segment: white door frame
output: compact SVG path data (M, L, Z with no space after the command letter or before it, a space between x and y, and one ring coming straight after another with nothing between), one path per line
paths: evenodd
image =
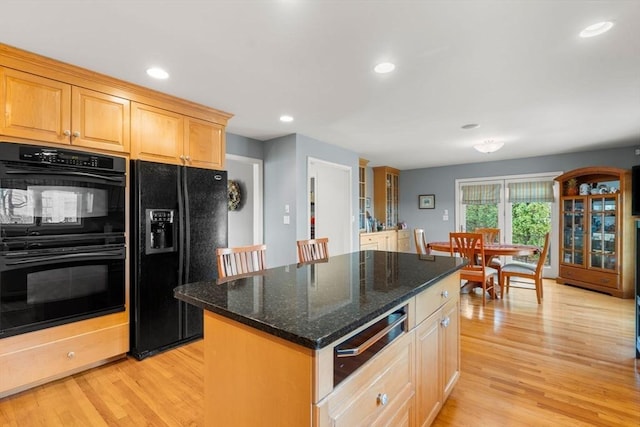
M231 154L226 154L226 159L248 164L252 166L253 186L253 244L262 244L264 239L263 228L263 160L255 158L248 157Z

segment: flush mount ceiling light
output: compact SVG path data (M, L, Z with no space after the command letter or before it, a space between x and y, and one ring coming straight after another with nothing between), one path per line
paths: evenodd
M604 21L589 26L580 32L580 37L587 38L597 36L604 33L608 31L613 27L613 23L609 21Z
M294 120L292 116L287 115L283 115L279 117L281 122L287 122L285 123L292 122Z
M146 70L146 73L150 76L157 79L167 79L169 76L168 72L160 68L156 67L153 67Z
M395 69L395 64L388 62L383 62L385 63L380 63L375 66L374 71L377 73L381 74L385 74L391 72Z
M491 153L496 151L503 147L504 143L492 140L487 140L483 142L478 144L474 144L473 148L482 153Z

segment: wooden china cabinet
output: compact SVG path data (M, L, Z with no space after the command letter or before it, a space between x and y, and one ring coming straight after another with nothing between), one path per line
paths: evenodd
M560 259L558 283L574 285L606 293L617 297L628 298L633 297L634 273L634 256L633 222L631 215L631 176L629 171L623 169L607 167L588 167L570 171L556 178L560 182L562 194L560 201ZM575 185L577 180L578 193L568 188L569 183Z

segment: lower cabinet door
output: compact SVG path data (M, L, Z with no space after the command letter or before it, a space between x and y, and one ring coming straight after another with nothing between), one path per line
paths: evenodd
M442 354L440 350L440 329L441 311L438 310L416 327L416 352L417 356L416 369L416 403L417 423L419 427L430 425L437 415L443 405L441 360Z

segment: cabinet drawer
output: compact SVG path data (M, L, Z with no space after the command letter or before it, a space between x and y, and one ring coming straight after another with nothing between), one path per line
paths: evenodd
M102 360L126 353L129 345L128 324L122 324L96 331L36 346L0 356L0 377L2 381L0 388L0 395L6 391L57 376L66 372L73 372Z
M573 281L586 283L604 287L617 289L619 284L618 281L618 275L610 273L593 270L579 269L560 265L560 277L570 284Z
M455 273L447 277L416 296L416 303L415 314L416 312L415 324L419 324L427 318L445 303L460 295L460 282L459 273Z
M403 418L398 412L400 408L411 408L415 392L413 381L414 373L414 332L411 331L400 338L392 345L382 351L359 370L342 383L328 396L315 407L319 426L346 427L377 425L381 420ZM404 404L409 401L409 405Z

